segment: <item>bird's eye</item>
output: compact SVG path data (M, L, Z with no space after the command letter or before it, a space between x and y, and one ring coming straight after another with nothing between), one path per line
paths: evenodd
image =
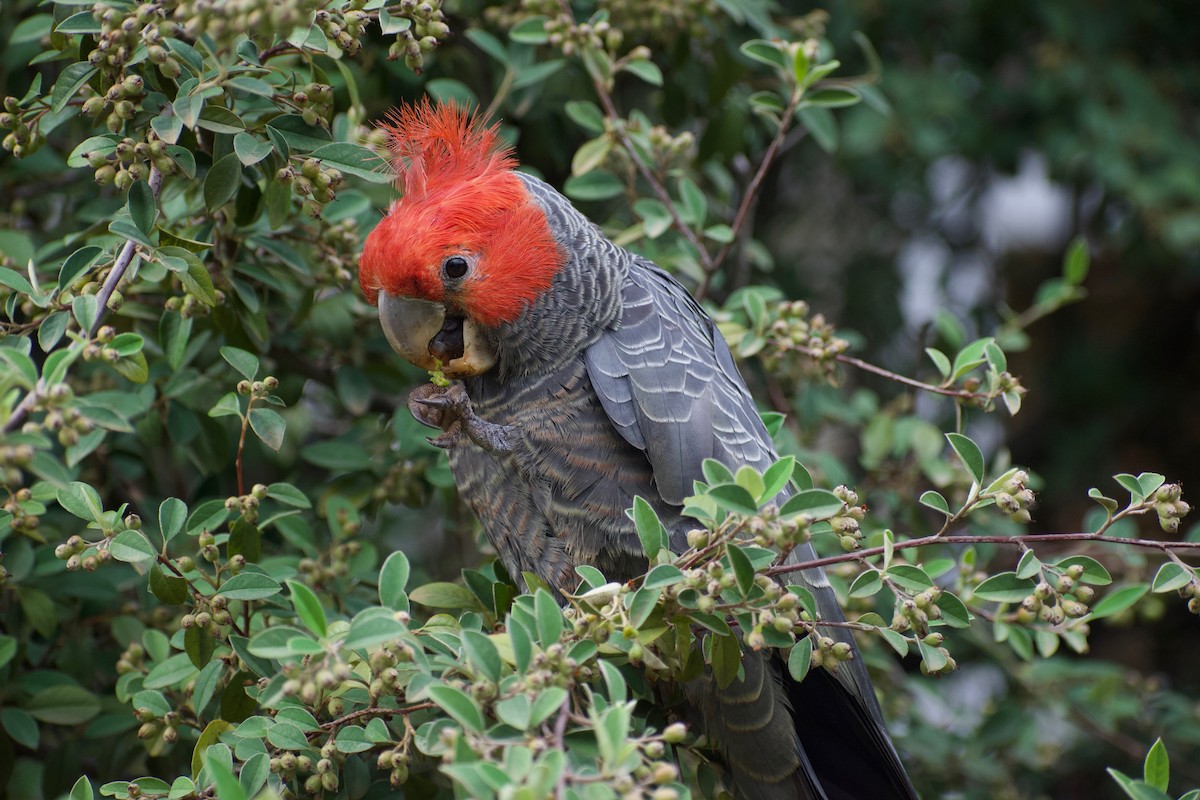
M442 269L445 276L450 279L459 279L466 275L469 265L466 259L460 256L451 256L444 261Z

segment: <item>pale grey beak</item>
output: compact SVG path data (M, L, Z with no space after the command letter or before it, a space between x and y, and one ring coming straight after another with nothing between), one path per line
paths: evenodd
M496 364L496 354L473 321L456 317L447 318L447 308L441 304L413 298L390 296L386 291L380 291L378 297L379 316L385 335L395 352L414 365L430 371L438 368L438 360L446 377L459 378L482 374Z

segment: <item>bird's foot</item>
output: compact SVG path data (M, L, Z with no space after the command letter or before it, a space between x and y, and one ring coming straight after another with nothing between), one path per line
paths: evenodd
M443 433L429 439L430 443L443 449L451 447L463 433L478 446L488 452L499 454L513 452L513 428L488 422L476 415L462 381L454 381L449 386L441 387L431 384L420 386L410 394L408 404L410 411L418 421L430 427L442 429Z

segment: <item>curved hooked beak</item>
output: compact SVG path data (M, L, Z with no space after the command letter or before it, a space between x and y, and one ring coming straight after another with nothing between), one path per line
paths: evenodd
M446 377L459 378L482 374L496 364L496 355L475 323L465 317L449 313L444 305L418 299L392 296L381 290L378 296L379 316L386 338L397 354L416 366L431 371L437 368L438 360Z

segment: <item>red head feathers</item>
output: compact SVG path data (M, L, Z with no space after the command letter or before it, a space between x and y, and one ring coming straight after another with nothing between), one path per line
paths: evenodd
M548 287L564 260L543 213L513 170L515 163L510 147L499 143L496 126L486 127L468 112L452 104L434 105L427 100L393 111L386 126L393 163L404 195L368 237L360 261L360 282L368 300L374 303L380 290L392 295L447 303L488 327L512 321Z

